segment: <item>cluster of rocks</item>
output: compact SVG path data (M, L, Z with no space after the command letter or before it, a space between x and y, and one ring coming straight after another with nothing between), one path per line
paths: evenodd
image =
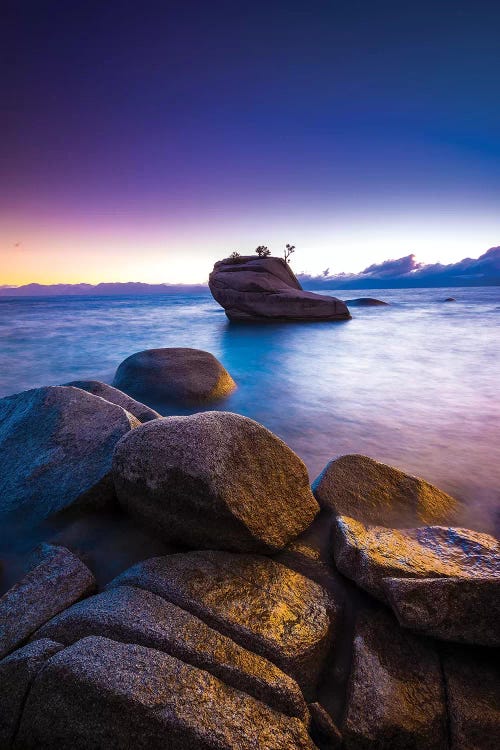
M163 418L118 389L88 381L36 390L0 400L0 510L3 522L17 512L23 519L44 518L68 506L78 512L113 502L150 534L174 546L174 553L141 560L98 588L89 561L58 544L43 544L32 559L25 574L0 600L0 749L59 748L158 748L216 750L306 750L336 748L394 750L494 750L500 733L500 682L494 647L500 646L500 555L497 541L489 535L459 528L460 503L430 484L362 456L343 456L331 462L310 488L306 467L288 446L254 420L224 411Z

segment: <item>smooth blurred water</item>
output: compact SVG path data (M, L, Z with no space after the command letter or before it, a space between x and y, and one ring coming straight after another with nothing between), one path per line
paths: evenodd
M221 360L239 385L234 395L216 407L245 414L261 422L285 440L306 462L312 479L334 455L360 452L421 476L467 502L470 526L492 530L499 523L500 489L500 405L498 394L500 379L500 287L463 289L371 290L337 292L337 297L375 296L391 303L390 307L352 308L353 320L341 323L231 324L211 296L80 297L0 299L0 396L47 384L60 384L76 379L92 378L111 382L117 365L133 352L154 347L187 346L209 350ZM448 296L456 297L457 303L443 303Z

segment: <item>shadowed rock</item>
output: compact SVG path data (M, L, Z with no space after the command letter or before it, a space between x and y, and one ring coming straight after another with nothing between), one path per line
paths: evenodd
M60 386L35 389L0 399L0 518L22 519L23 523L39 521L53 513L76 503L83 504L105 503L113 500L115 496L110 474L112 454L117 441L139 423L133 416L120 407L77 388Z
M185 417L171 417L147 423L118 444L113 461L113 475L118 499L123 507L164 539L196 548L218 548L239 551L271 552L282 548L310 524L319 508L310 490L307 468L289 447L261 425L243 416L225 412L207 412Z
M365 297L345 300L345 304L348 306L368 307L379 306L387 306L390 304L383 301L375 298Z
M206 551L172 555L151 559L134 566L110 583L110 587L126 584L143 588L163 597L194 614L213 628L228 636L244 647L267 658L298 682L307 698L312 694L332 639L332 623L336 614L326 593L319 585L295 572L264 557L253 555L240 555L223 552Z
M47 547L46 557L42 561L0 599L0 657L18 647L43 624L79 599L91 593L95 587L95 581L91 572L80 559L63 547Z
M215 263L213 270L209 277L209 287L214 298L225 310L227 317L232 320L343 320L351 318L345 303L336 298L304 291L289 266L283 259L275 257L260 258L253 256L242 256L236 259L226 259Z
M383 579L384 590L388 601L401 625L440 639L489 646L500 646L500 576L491 579L437 578L414 579L410 578L389 578Z
M460 506L456 500L424 480L407 474L394 468L362 455L345 455L330 462L313 484L313 492L321 506L366 523L397 528L427 524L445 523L450 521L455 515Z
M0 684L1 688L0 711L0 748L5 749L10 748L16 733L29 689L34 679L48 658L62 649L62 645L46 639L33 642L14 652L0 662Z
M119 405L135 417L139 422L143 423L155 419L160 418L160 414L144 404L136 400L114 387L99 381L90 380L68 382L66 385L76 387L102 398L112 403Z
M500 736L500 675L495 652L491 656L461 653L457 648L456 654L446 654L443 659L443 669L447 692L450 733L450 750L497 750Z
M391 615L381 612L375 613L371 612L360 617L356 626L353 647L353 660L342 734L346 750L363 750L370 748L416 750L442 750L447 747L445 695L438 656L430 645L401 629Z
M333 549L336 564L339 570L372 595L387 603L387 598L383 578L436 578L488 579L500 576L500 559L498 542L492 536L464 529L435 526L398 530L378 526L368 527L350 517L342 516L337 519L334 529Z
M309 704L309 709L311 717L311 735L321 748L321 750L337 750L342 747L342 735L333 721L327 712L318 702Z
M224 684L207 672L196 668L162 652L136 645L118 643L104 638L90 637L80 641L52 657L35 679L27 700L15 748L29 750L56 747L60 750L99 750L103 748L145 750L250 750L315 750L302 721L274 711L259 701Z
M243 648L227 637L209 627L198 618L161 597L141 589L124 586L112 589L75 604L50 621L37 633L37 637L48 637L68 645L90 635L103 636L118 641L146 646L167 653L199 668L204 669L234 688L244 691L279 711L306 721L307 709L298 685L269 661Z
M173 401L187 404L211 402L225 398L236 388L236 384L220 362L209 352L188 348L162 348L142 351L132 355L122 362L116 371L113 386L148 404Z

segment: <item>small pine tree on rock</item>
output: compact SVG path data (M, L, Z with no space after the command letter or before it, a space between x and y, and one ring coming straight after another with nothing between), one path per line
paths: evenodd
M269 250L267 246L262 246L262 245L257 247L255 251L258 256L264 258L262 257L267 257L271 255L271 251Z
M294 245L286 244L284 254L284 259L286 263L290 263L289 259L290 255L294 253L295 251L295 247Z

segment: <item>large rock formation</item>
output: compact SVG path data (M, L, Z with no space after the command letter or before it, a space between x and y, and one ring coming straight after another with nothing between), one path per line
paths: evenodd
M0 399L0 518L22 519L23 523L39 521L51 514L75 503L103 503L114 500L114 490L110 474L112 454L117 441L139 423L133 416L120 407L77 388L58 386L31 390Z
M236 387L235 382L219 361L210 352L189 348L162 348L142 351L131 355L120 364L114 377L113 386L148 404L157 404L169 402L179 402L185 404L207 403L227 397Z
M214 268L209 278L209 286L214 299L225 309L227 317L233 320L343 320L350 318L349 310L342 301L336 298L304 291L289 266L283 259L275 257L260 258L253 256L242 256L234 259L229 258L215 263Z
M111 583L111 587L125 584L146 589L182 607L244 647L267 658L298 682L308 697L312 694L323 666L323 660L331 642L336 611L323 588L312 581L265 557L206 551L172 555L150 559L130 568Z
M113 474L118 499L124 508L165 539L195 548L214 548L265 553L281 549L311 523L319 508L311 492L306 466L284 443L261 425L243 416L225 412L206 412L184 417L171 417L144 424L119 443L113 459Z
M139 422L143 423L161 417L159 413L142 403L136 400L114 387L100 381L90 380L73 381L65 385L76 387L100 397L112 403L119 405L135 417Z
M337 514L351 517L364 523L397 528L402 528L427 524L450 523L460 507L458 501L424 480L407 474L397 469L362 455L343 455L330 462L313 483L313 491L321 506L333 510Z

